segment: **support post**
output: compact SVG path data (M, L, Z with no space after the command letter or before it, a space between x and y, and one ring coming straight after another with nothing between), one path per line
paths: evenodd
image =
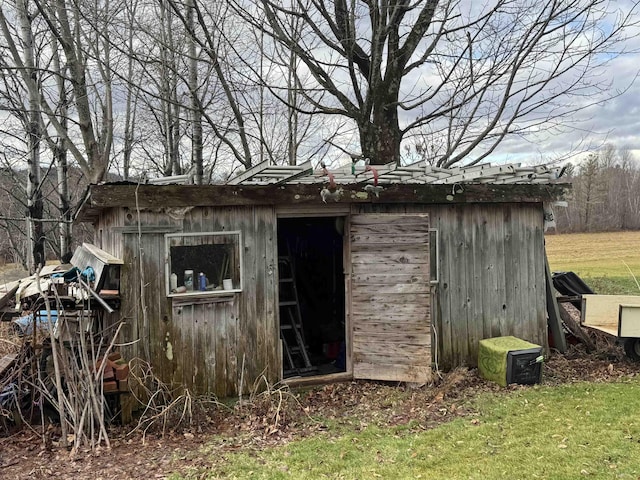
M556 297L556 292L552 282L552 278L545 248L545 274L546 296L546 301L548 320L548 326L551 332L553 339L555 348L561 353L565 353L567 349L567 344L566 339L562 325L562 320L560 314Z

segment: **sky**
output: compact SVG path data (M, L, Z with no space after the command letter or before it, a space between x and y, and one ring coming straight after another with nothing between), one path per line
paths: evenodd
M507 139L495 154L494 160L518 162L539 163L551 161L555 158L567 157L571 162L577 162L607 144L615 146L617 150L626 149L632 152L639 163L640 159L640 27L633 27L628 30L629 40L623 44L628 53L616 56L602 73L601 83L608 86L607 91L610 99L589 107L584 111L564 122L562 131L543 135L531 142L516 138ZM622 4L631 2L618 2Z
M519 138L512 138L505 141L498 150L494 158L506 159L504 161L533 161L537 159L549 161L557 157L568 156L571 161L578 161L608 143L619 149L629 149L640 162L640 78L636 78L640 69L640 53L627 55L614 61L607 73L606 82L611 82L610 92L614 97L592 106L572 119L568 119L562 131L555 134L544 134L530 142Z

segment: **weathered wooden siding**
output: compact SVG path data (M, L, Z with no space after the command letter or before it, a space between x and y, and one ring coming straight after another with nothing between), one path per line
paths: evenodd
M378 205L354 206L354 212L429 213L432 228L438 229L440 250L439 283L433 294L433 309L434 335L437 346L434 356L440 368L449 369L458 365L475 365L477 361L478 341L483 338L506 335L513 335L538 344L547 345L546 311L544 281L544 258L543 213L541 204L495 204L402 206Z
M194 360L200 368L204 368L209 381L216 381L215 388L209 390L221 396L237 394L241 378L245 392L263 373L271 383L279 379L281 368L279 356L279 340L277 324L277 305L276 301L277 287L277 238L275 213L273 207L224 207L192 209L185 217L184 232L240 230L243 236L243 292L236 295L232 303L226 302L198 305L194 306L194 318L211 318L209 325L193 324L193 330L181 329L189 332L193 331L193 336L210 335L210 346L215 348L214 357L210 351L208 357L215 360L203 365L198 354L194 355Z
M123 248L123 239L121 233L121 228L124 224L124 209L118 208L113 208L102 211L98 222L95 226L94 234L95 238L94 242L96 246L119 258L122 258Z
M155 372L161 380L183 386L196 394L211 393L221 397L237 394L242 378L244 392L263 374L272 382L279 380L280 368L276 302L277 243L275 214L272 207L198 207L200 208L140 213L142 236L137 233L137 214L125 211L123 226L118 229L123 238L122 257L125 263L121 280L123 301L122 317L127 323L122 336L124 341L141 340L127 349L127 355L150 359ZM244 291L222 298L167 298L165 294L165 233L241 230L243 237L243 261ZM143 302L140 284L145 284Z
M416 382L428 382L431 377L431 358L429 260L429 228L428 215L386 214L362 214L352 216L350 223L351 273L351 318L353 346L353 374L355 378Z
M122 305L120 316L126 323L121 339L128 342L141 340L125 349L125 356L149 358L161 380L183 385L196 393L214 393L219 396L236 395L242 377L244 390L264 373L271 382L279 380L281 367L277 315L277 225L274 207L203 207L141 212L142 236L138 235L136 211L125 209L105 210L96 227L102 230L99 246L125 261L121 279ZM479 339L510 334L546 346L546 326L542 204L511 204L401 205L352 205L351 213L429 213L431 227L439 230L440 258L438 268L440 281L432 291L431 316L435 329L431 346L440 368L446 369L463 364L475 366ZM180 299L173 301L165 295L165 233L219 231L239 230L243 232L244 264L244 291L229 298L210 301ZM344 253L348 258L356 254L356 250Z

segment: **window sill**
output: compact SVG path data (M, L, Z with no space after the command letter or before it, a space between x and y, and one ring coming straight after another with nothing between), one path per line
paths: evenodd
M242 289L233 289L231 290L222 290L200 291L196 291L184 293L169 293L167 296L171 298L187 298L192 297L227 296L242 292Z

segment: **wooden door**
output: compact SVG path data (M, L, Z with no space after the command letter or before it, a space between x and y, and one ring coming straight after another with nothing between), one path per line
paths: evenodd
M427 214L358 214L351 217L350 235L351 273L351 309L353 378L426 383L431 377L430 282L429 218Z

